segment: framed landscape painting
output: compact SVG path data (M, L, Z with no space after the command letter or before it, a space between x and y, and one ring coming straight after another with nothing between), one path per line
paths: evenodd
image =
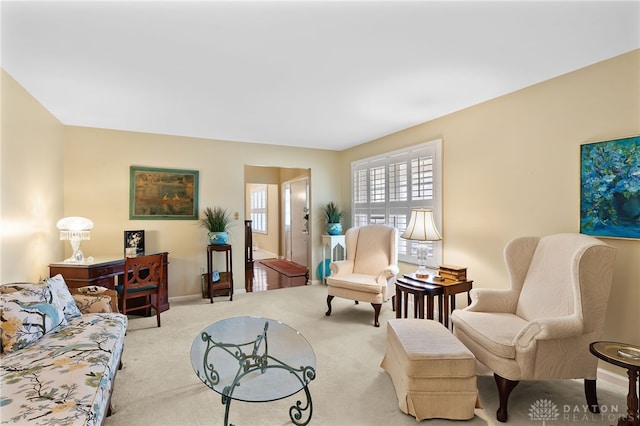
M581 145L581 163L580 233L594 236L618 238L640 238L640 135L628 138L585 144Z
M130 166L130 196L129 219L164 219L193 220L198 219L198 184L199 172L194 170L185 170Z

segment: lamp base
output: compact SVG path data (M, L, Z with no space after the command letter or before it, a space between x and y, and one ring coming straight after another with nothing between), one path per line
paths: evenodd
M418 270L413 274L417 277L415 278L420 278L424 279L429 278L430 275L424 265L419 265Z

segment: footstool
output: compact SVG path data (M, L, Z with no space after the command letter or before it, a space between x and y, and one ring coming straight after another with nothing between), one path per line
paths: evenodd
M478 401L478 395L476 379L476 361L473 355L450 331L437 321L420 319L391 319L387 323L386 353L380 365L391 377L398 399L399 407L402 412L415 416L417 421L433 418L464 420L472 418Z

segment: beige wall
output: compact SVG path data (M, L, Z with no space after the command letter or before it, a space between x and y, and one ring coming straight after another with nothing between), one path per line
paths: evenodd
M342 204L349 206L349 167L351 161L401 147L409 146L436 138L443 138L444 227L443 232L444 262L468 267L468 273L476 287L506 287L508 283L502 256L503 247L512 238L525 235L542 235L560 232L579 232L579 148L581 144L640 134L640 49L630 53L571 73L351 149L342 153ZM638 328L638 304L640 300L640 240L602 239L618 249L605 332L606 339L640 344ZM416 266L402 265L403 272L411 271ZM464 297L457 299L464 306Z
M117 255L123 251L123 230L144 229L146 233L146 251L169 251L169 297L200 293L200 275L206 266L206 234L194 221L174 220L128 220L129 197L129 167L133 165L199 170L199 208L217 205L239 214L238 219L230 231L230 242L233 247L234 288L244 290L245 165L261 165L267 167L296 168L312 169L313 201L318 207L332 196L335 188L339 188L339 177L331 173L339 154L333 151L285 148L279 146L232 142L68 126L65 130L64 197L65 215L79 215L91 218L94 222L91 240L83 243L84 255ZM314 265L320 261L320 224L318 224L314 251Z
M63 125L36 101L5 71L1 69L1 104L0 175L0 283L16 281L37 281L48 276L48 264L61 259L63 243L58 239L59 235L55 225L63 214Z

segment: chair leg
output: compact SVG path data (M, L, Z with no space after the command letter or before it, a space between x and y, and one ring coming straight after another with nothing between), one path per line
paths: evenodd
M154 308L156 312L157 322L157 327L161 327L160 313L159 304L160 296L161 295L157 294L155 296L155 303ZM149 296L151 303L152 296Z
M508 418L508 410L507 412L508 399L512 390L518 385L519 381L513 381L502 377L494 373L494 378L498 388L499 398L499 407L496 413L496 417L498 421L502 422L506 422Z
M594 379L584 379L584 386L586 399L590 412L595 413L600 413L599 407L597 399L596 380Z
M332 301L334 297L335 296L329 295L327 297L327 303L328 309L325 314L326 316L330 316L332 311L331 304Z
M374 325L375 327L379 327L380 326L379 321L379 316L381 309L382 304L378 303L371 303L374 309Z

